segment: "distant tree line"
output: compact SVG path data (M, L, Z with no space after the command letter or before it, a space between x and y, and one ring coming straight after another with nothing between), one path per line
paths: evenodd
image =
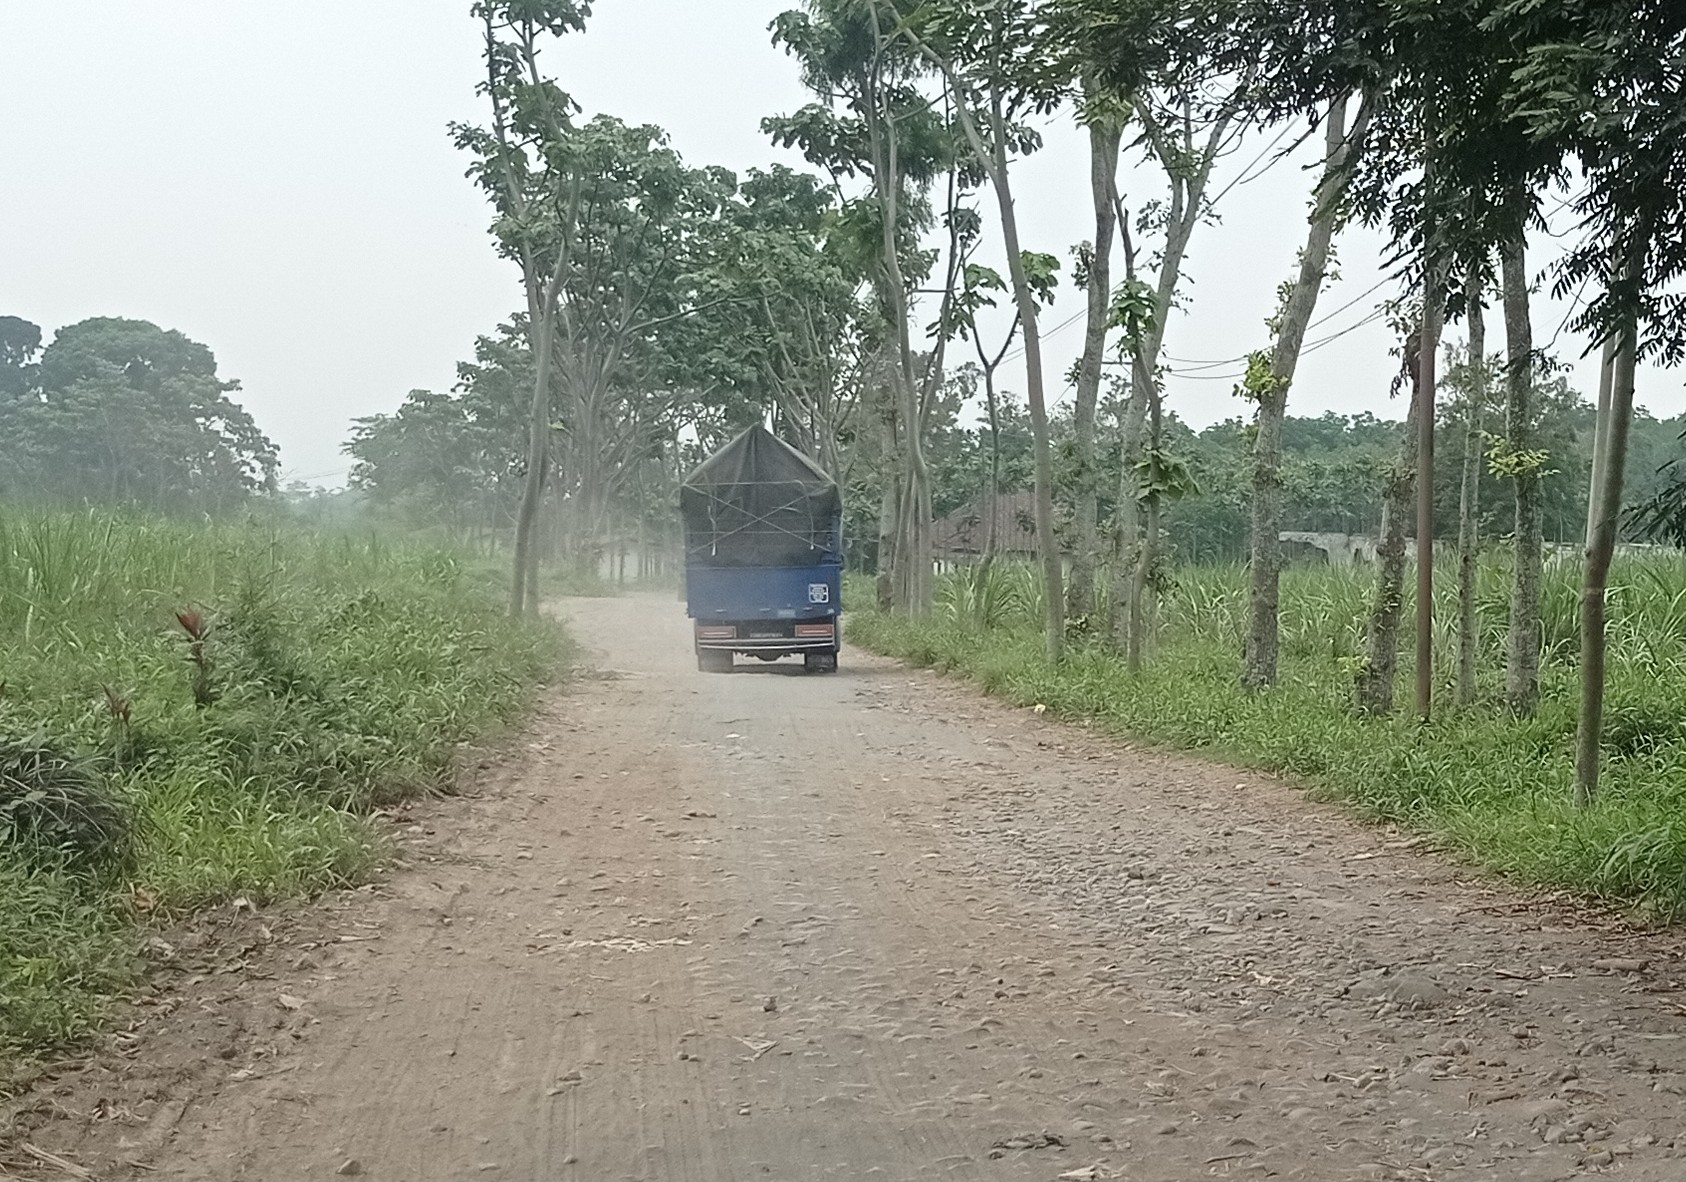
M1364 412L1350 415L1330 411L1316 417L1283 417L1281 530L1378 535L1385 475L1396 460L1403 423ZM1162 429L1168 447L1184 458L1190 477L1186 492L1165 506L1164 525L1168 557L1195 562L1237 562L1248 555L1252 492L1250 467L1258 429L1239 415L1196 430L1168 409ZM1541 480L1542 532L1546 542L1579 544L1584 533L1596 411L1559 372L1538 377L1538 438L1552 460ZM942 384L927 442L934 513L940 518L975 503L990 490L990 445L988 423L966 422L963 407L975 406L976 367L963 367ZM1459 349L1448 350L1448 400L1439 411L1446 441L1436 454L1436 537L1456 538L1460 513L1459 478L1469 440L1462 431L1467 382ZM1632 497L1641 505L1667 497L1675 484L1686 415L1660 421L1641 409L1635 413L1630 440ZM1007 493L1033 488L1032 428L1023 400L1005 392L997 394L1000 459L999 491ZM1056 533L1068 554L1077 542L1075 487L1076 431L1069 403L1051 415ZM852 565L875 569L875 472L863 470L846 505L853 526L847 533ZM1508 532L1503 475L1482 464L1479 509L1484 535L1496 541ZM1094 461L1116 466L1124 443L1118 431L1099 432ZM1637 512L1625 522L1624 535L1636 541L1659 536ZM1103 488L1098 495L1101 518L1110 519L1116 511L1116 490Z

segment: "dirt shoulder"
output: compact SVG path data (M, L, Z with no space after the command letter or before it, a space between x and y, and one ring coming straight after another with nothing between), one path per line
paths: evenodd
M1303 1179L1570 1178L1601 1169L1648 1181L1686 1175L1686 1135L1677 1132L1686 1076L1683 941L1507 891L1384 830L1367 829L1261 776L1114 745L855 651L830 678L760 668L723 678L695 672L678 606L662 598L568 602L576 637L599 654L600 674L557 696L475 796L430 804L406 820L407 867L386 885L277 924L249 916L257 941L243 958L165 979L139 1033L94 1064L61 1072L29 1098L28 1143L95 1177L230 1180L348 1176L395 1179L1179 1178L1248 1174Z

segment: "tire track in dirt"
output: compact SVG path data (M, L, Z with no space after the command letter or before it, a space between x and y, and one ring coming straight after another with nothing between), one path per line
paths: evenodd
M1679 937L1637 934L1564 905L1539 905L1252 774L1114 745L856 652L828 678L759 669L721 678L693 671L685 624L671 599L572 600L563 609L604 670L555 698L476 797L428 805L405 838L411 867L334 917L357 942L276 960L278 978L248 988L240 1023L259 1030L278 990L302 1002L279 1045L245 1049L158 1093L186 1109L149 1176L220 1182L291 1178L662 1180L1187 1178L1563 1179L1601 1171L1644 1181L1686 1177L1686 1137L1676 1133L1686 1068ZM60 1121L54 1145L118 1179L135 1129Z

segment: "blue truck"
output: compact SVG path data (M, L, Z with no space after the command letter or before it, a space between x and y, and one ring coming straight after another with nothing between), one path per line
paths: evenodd
M705 672L730 672L736 653L767 661L800 654L809 672L836 672L840 640L842 546L842 503L837 485L815 462L759 425L737 436L695 469L681 484L680 506L684 529L686 603L693 627L698 668Z

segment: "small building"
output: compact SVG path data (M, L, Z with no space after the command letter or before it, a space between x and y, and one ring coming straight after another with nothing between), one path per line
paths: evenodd
M1305 559L1314 554L1320 557L1311 560L1338 567L1352 566L1359 561L1374 561L1377 555L1377 541L1369 536L1330 532L1306 531L1280 531L1279 536L1285 557L1290 560Z
M969 565L981 558L988 544L991 517L994 521L996 554L1004 558L1029 561L1040 557L1035 518L1035 493L1029 490L981 496L935 522L933 529L933 556L940 569Z
M1280 531L1279 536L1284 558L1289 561L1348 568L1361 563L1375 563L1379 557L1379 540L1371 536L1319 531ZM1407 537L1404 543L1406 560L1415 562L1417 552L1415 537ZM1436 539L1435 550L1437 555L1451 543Z

